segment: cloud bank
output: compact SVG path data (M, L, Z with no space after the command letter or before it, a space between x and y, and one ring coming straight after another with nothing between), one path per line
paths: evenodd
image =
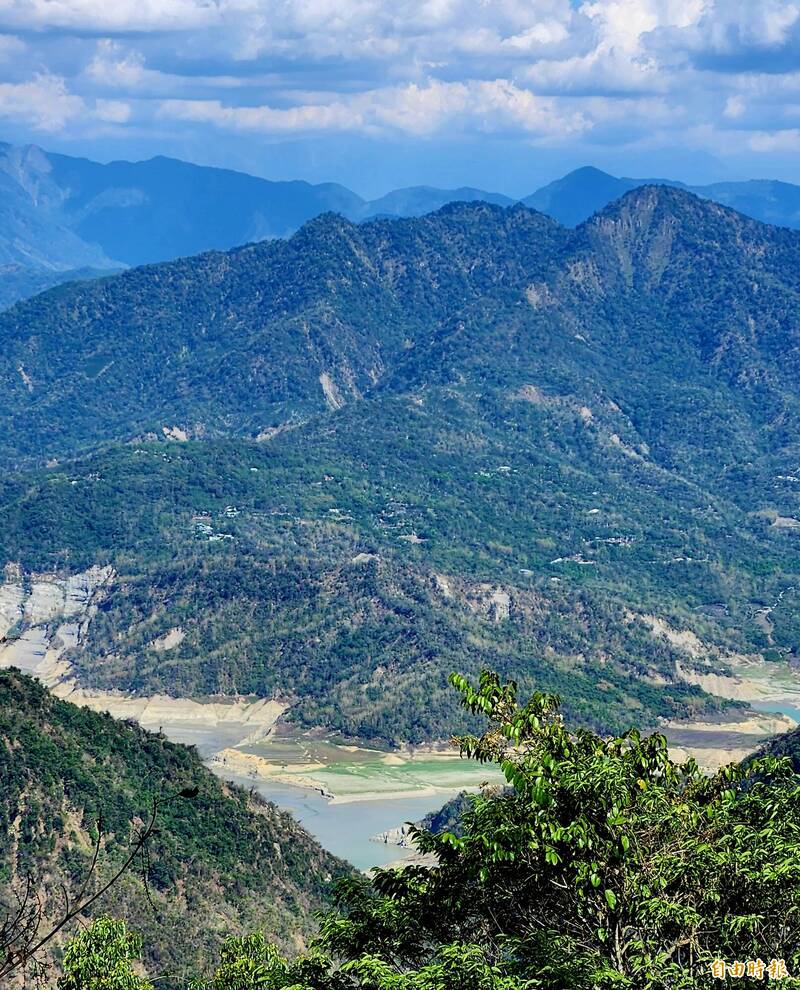
M681 147L699 154L757 157L796 152L800 130L800 2L731 0L301 0L0 0L0 127L29 140L106 143L110 149L194 140L254 148L278 141L311 141L330 136L424 143L476 140L564 151L589 161L611 148L636 154Z

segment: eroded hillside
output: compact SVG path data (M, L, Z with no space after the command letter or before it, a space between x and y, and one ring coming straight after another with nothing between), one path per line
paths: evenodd
M562 693L569 716L601 728L715 713L738 693L713 688L772 666L787 673L800 645L795 609L800 511L797 490L795 338L800 321L797 286L800 234L769 228L679 190L638 189L572 233L525 209L458 204L424 219L352 225L331 216L315 221L290 241L134 271L104 283L49 294L0 319L7 350L5 408L27 431L8 434L6 455L57 454L48 467L7 475L2 484L0 549L25 571L69 575L93 566L113 567L115 578L84 639L66 652L82 688L185 695L260 695L287 706L289 718L369 738L410 742L443 737L463 724L444 685L448 671L491 665L525 684ZM69 453L102 440L112 444L74 461Z

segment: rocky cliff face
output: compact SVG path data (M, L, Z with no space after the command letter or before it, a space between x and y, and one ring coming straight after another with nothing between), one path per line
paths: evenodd
M80 646L85 638L99 601L105 595L115 573L110 566L93 566L82 572L63 578L52 575L24 576L16 566L10 564L5 570L6 579L0 586L0 667L15 667L36 677L48 687L63 686L70 678L73 666L67 656L69 651Z

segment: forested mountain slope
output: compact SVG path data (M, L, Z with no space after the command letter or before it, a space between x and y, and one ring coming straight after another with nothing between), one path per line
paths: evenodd
M138 162L114 161L103 164L86 159L50 153L35 146L18 147L0 143L0 308L81 275L79 270L107 271L233 247L260 240L287 237L308 221L331 210L357 221L376 215L419 215L458 200L486 200L509 206L512 199L471 188L445 190L422 186L396 190L370 203L337 183L312 184L304 181L272 181L232 170L202 166L161 156Z
M56 286L69 282L82 281L107 276L122 270L120 266L98 269L89 267L64 269L58 269L35 266L14 262L0 267L0 310L8 308L21 299L29 298Z
M51 924L63 909L62 882L73 899L88 873L99 820L103 829L98 871L86 892L94 891L129 854L137 827L142 828L151 815L153 800L198 788L196 796L164 801L158 814L158 832L150 841L149 887L153 905L137 872L140 863L93 906L92 914L111 912L147 933L147 965L171 986L185 986L187 977L214 959L227 932L267 928L286 946L294 946L313 929L312 911L324 905L331 878L346 872L345 865L319 847L291 816L236 787L222 783L203 766L194 750L55 698L34 681L13 671L0 671L0 869L3 879L0 898L10 898L14 886L22 893L27 877L43 898Z
M794 396L800 234L768 227L677 190L652 187L635 191L573 233L522 207L454 204L426 218L353 225L332 214L315 220L287 242L270 243L135 270L109 280L55 290L0 316L2 413L15 427L4 440L5 455L63 456L93 442L176 428L191 436L256 435L369 393L377 385L395 390L474 372L491 384L535 384L541 389L603 389L621 406L647 401L651 415L638 414L645 442L684 443L683 409L665 409L675 385L671 361L686 365L678 391L714 390L719 397L703 430L732 453L756 416L769 424L790 414Z
M52 153L35 146L18 147L0 143L0 308L47 288L86 275L193 255L210 250L226 250L249 242L288 237L306 222L330 210L357 222L380 216L421 216L454 201L482 201L510 207L512 197L469 187L446 189L424 186L396 189L370 202L338 183L313 184L303 181L273 181L227 169L209 167L159 156L146 161L103 163ZM800 186L763 179L689 187L675 180L618 178L590 166L576 170L529 195L521 202L574 227L631 189L654 183L682 187L762 221L795 228L800 226Z
M59 288L0 314L0 337L4 345L0 373L5 393L0 403L0 415L10 426L0 453L60 456L95 442L177 427L192 436L258 435L365 394L399 358L466 303L508 286L519 291L529 277L543 274L565 234L551 220L528 211L454 204L424 219L374 222L360 227L330 213L313 221L287 242L279 241L132 270L117 278Z
M354 224L326 215L289 240L137 270L92 285L56 290L0 316L5 461L32 466L0 483L0 556L28 571L76 571L97 561L115 568L108 596L72 658L82 683L96 687L192 694L253 692L292 701L291 718L374 739L415 741L446 736L462 722L444 685L448 671L491 665L525 685L560 691L569 717L605 729L668 715L685 716L719 707L700 687L744 657L789 662L798 651L797 349L800 234L765 226L679 190L651 187L633 191L572 233L524 207L455 204L422 219ZM158 638L179 627L181 641L165 653ZM75 461L69 455L107 444Z

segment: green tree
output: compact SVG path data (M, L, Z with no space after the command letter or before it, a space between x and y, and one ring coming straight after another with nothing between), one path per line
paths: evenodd
M141 953L141 940L139 936L128 931L124 921L103 917L98 919L72 939L65 950L63 965L64 973L57 983L58 990L153 990L152 983L136 974L133 968Z
M343 990L354 985L331 973L331 962L327 957L315 951L292 962L286 961L266 939L261 932L241 937L229 937L223 946L219 967L210 979L198 979L190 983L189 990L315 990L320 987L329 990Z
M416 847L433 858L432 867L413 865L338 882L336 907L322 917L319 933L308 954L289 964L260 936L228 940L217 974L194 990L585 990L701 990L718 986L710 967L717 959L744 971L747 960L781 961L791 975L800 972L800 785L788 759L764 756L705 777L692 759L682 764L670 759L663 735L642 736L634 729L612 739L565 727L557 697L537 693L521 707L515 686L486 671L476 687L459 675L451 678L467 710L488 720L484 734L459 738L462 755L501 766L509 786L476 796L463 816L463 834L416 830ZM790 975L780 986L800 988L800 980ZM745 977L738 986L762 985Z
M501 766L510 786L503 792L479 796L464 817L464 835L417 833L417 848L436 857L438 866L379 871L372 881L352 880L341 886L339 908L323 919L318 946L340 962L356 988L449 987L444 971L426 983L445 953L461 961L482 957L486 965L485 985L560 988L621 987L684 990L713 985L711 962L784 959L790 974L800 971L800 787L788 761L769 757L704 776L693 760L680 764L670 759L663 735L641 736L635 729L608 740L586 730L570 731L563 722L556 697L538 693L520 707L515 686L485 671L477 688L458 675L451 678L467 709L489 720L484 735L460 738L463 755Z

